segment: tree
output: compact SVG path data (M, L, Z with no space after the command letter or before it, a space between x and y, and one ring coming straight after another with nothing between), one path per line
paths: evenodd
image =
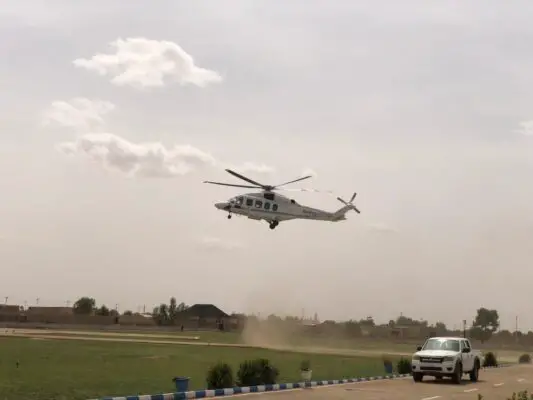
M96 303L94 298L86 297L82 297L76 301L73 306L73 312L76 314L90 315L94 312L96 307L95 305Z
M133 314L134 313L130 310L127 310L123 312L123 315L126 316L132 316Z
M437 331L439 335L445 335L447 332L448 331L446 326L444 323L440 322L436 322L435 326L435 330Z
M109 316L110 314L110 310L104 305L101 306L101 307L95 310L95 314L101 316Z
M475 320L473 321L472 328L470 333L472 337L479 340L483 343L491 338L493 334L499 327L499 316L497 310L489 309L482 307L477 310L477 314Z

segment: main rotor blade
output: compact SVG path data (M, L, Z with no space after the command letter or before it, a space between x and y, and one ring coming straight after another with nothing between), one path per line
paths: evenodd
M290 181L274 186L276 188L281 187L279 186L288 185L286 184L297 182L302 180L307 179L312 177L312 175L308 175L308 176L303 177Z
M268 185L264 185L250 179L229 169L225 169L227 172L243 180L258 186L262 188Z
M263 187L259 186L244 185L232 184L218 182L208 181L204 181L204 183L214 184L219 185L235 187L246 188L252 188L257 189L257 188L261 189Z
M323 193L327 193L331 194L334 192L330 190L322 190L310 188L275 188L275 190L283 191L296 192L310 192Z
M355 191L351 198L349 202L350 203L352 203L355 198L357 194Z

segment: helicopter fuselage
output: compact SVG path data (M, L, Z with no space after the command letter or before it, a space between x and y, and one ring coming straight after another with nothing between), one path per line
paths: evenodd
M282 195L267 191L257 193L248 193L236 196L225 202L215 203L216 208L232 214L244 215L251 219L260 220L265 220L269 222L278 222L295 219L307 219L329 221L337 221L345 219L344 214L340 215L331 212L302 205L298 203L294 200Z

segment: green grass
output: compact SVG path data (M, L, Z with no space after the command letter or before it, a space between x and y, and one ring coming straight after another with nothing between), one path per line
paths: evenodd
M345 377L366 376L383 374L383 366L380 358L304 354L256 349L177 345L167 345L59 340L36 340L21 338L0 338L0 400L28 398L35 400L83 400L107 396L162 393L174 391L172 376L190 376L190 389L205 389L205 374L208 368L217 361L227 361L236 371L240 362L246 359L261 357L267 358L280 369L279 382L294 382L299 380L299 364L304 357L311 361L314 379L337 379ZM16 367L17 360L21 365Z

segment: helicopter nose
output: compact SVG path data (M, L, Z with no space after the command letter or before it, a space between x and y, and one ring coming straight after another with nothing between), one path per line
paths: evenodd
M224 202L218 202L220 203L216 203L215 206L217 209L221 209L221 210L226 208L228 205L228 203Z

